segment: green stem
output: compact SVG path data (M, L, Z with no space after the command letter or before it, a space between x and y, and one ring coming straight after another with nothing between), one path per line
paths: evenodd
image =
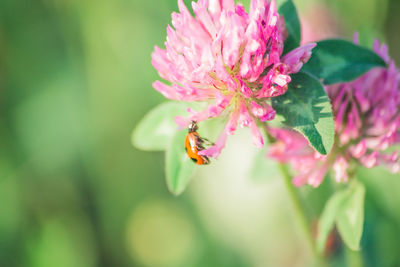
M303 205L299 195L292 183L290 174L286 164L278 163L279 168L282 175L281 175L284 181L284 184L291 200L294 210L296 218L303 231L308 245L313 257L316 266L325 266L325 263L323 259L319 254L316 247L316 243L312 233L310 225L306 215L305 209ZM272 143L276 140L269 134L267 126L263 127L269 143Z
M363 265L362 256L360 251L356 251L350 250L347 246L343 246L345 247L345 254L347 265L349 267L362 267Z
M279 163L279 169L280 169L285 186L291 200L294 209L295 215L304 233L304 235L311 251L314 258L318 261L320 261L320 257L317 252L315 240L312 233L310 225L306 216L305 210L303 206L299 195L291 181L291 177L288 170L287 166L285 164Z

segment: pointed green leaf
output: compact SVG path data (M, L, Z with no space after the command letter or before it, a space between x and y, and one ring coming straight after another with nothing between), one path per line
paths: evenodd
M196 166L196 164L187 156L184 145L184 142L187 131L177 131L171 140L166 153L165 169L167 185L169 189L173 194L178 195L182 193L185 189L191 178Z
M303 66L302 70L319 79L326 85L343 82L351 81L357 78L371 69L377 67L386 67L384 60L371 50L348 41L337 39L330 39L317 42L317 47L313 48L311 59Z
M277 113L278 117L284 125L293 128L303 134L308 140L311 145L320 153L326 155L332 148L334 140L334 125L330 101L319 81L307 74L301 72L296 74L292 75L292 80L289 85L287 92L283 95L272 99L273 106Z
M342 203L338 211L336 220L338 229L341 237L346 245L353 250L359 250L363 230L364 218L364 210L365 188L363 184L359 182L354 181L349 189L347 196Z
M343 190L344 191L339 191L334 194L327 202L319 220L318 225L318 234L316 242L317 242L317 248L320 253L324 252L324 251L328 237L334 226L334 225L338 211L342 203L346 196L347 192Z
M147 114L144 117L137 125L132 134L132 144L138 149L150 151L160 151L165 150L172 137L177 130L177 126L174 120L174 116L185 114L187 107L184 103L172 102L165 102L156 107Z
M300 45L301 37L301 28L300 23L296 9L296 8L292 0L285 0L278 3L278 13L284 17L285 25L288 32L288 36L284 44L284 50L283 55L298 47Z

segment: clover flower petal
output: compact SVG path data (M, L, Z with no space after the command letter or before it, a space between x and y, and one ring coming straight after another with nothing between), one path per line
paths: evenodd
M397 151L389 154L384 151L392 146L400 143L400 89L399 85L400 79L400 73L393 61L389 58L387 46L374 41L374 51L382 57L388 63L388 68L375 68L352 82L337 84L325 87L332 104L333 112L335 116L335 124L336 140L333 148L329 155L323 156L312 150L305 138L299 133L283 129L274 129L270 132L277 140L276 144L272 145L269 151L269 156L281 162L288 162L298 174L293 180L294 184L298 186L306 184L317 186L321 183L327 171L332 168L337 182L347 181L352 163L360 164L366 168L370 168L380 165L384 166L393 172L400 172L400 165ZM356 35L354 39L356 43L358 39Z
M241 4L237 4L232 0L200 0L191 3L195 16L193 17L182 0L178 0L179 13L172 13L172 26L167 26L167 37L164 50L156 46L152 55L152 63L161 77L170 83L157 81L153 83L153 87L168 99L189 102L197 101L209 103L205 110L196 112L189 110L190 114L186 117L176 117L175 121L182 128L187 127L192 120L200 123L210 118L222 116L227 118L227 124L214 146L202 151L203 155L217 157L225 145L228 135L233 134L237 123L243 127L249 127L253 137L253 143L258 147L262 147L264 143L258 126L258 121L263 122L271 120L275 117L275 111L267 102L269 98L281 95L285 93L291 80L290 74L298 72L303 64L308 60L315 44L308 44L296 49L282 57L284 43L287 33L283 19L278 14L275 0L251 0L248 14Z

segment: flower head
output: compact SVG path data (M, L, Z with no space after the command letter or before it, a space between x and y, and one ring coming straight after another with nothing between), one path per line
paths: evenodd
M178 0L179 13L172 13L172 24L174 28L168 26L167 31L166 50L156 47L152 57L152 62L162 78L168 81L173 85L168 85L159 81L153 82L153 87L169 99L181 101L206 101L209 105L204 111L196 112L189 109L190 115L186 117L175 117L178 126L185 127L192 121L200 122L216 116L228 116L227 124L214 146L201 151L202 155L217 157L224 146L228 135L233 134L238 123L242 127L246 126L250 128L252 133L254 142L257 147L263 147L263 138L257 126L257 120L263 122L274 118L275 112L267 102L268 98L279 96L286 92L290 78L289 74L297 72L308 59L315 44L309 44L296 49L282 57L283 45L287 34L283 20L277 12L275 1L259 0L251 0L249 14L241 4L235 4L234 0L200 0L192 3L195 18L191 15L182 0Z
M398 161L398 152L388 153L383 152L391 146L400 143L399 131L400 127L400 90L399 86L400 74L393 61L389 58L386 45L381 45L375 40L374 51L382 57L389 64L387 68L374 68L353 82L337 84L325 88L331 100L335 121L336 140L333 148L329 155L323 156L313 150L303 136L297 133L283 129L273 129L272 133L279 141L270 148L269 155L282 162L289 162L298 173L293 181L295 185L309 184L316 187L321 183L328 170L332 168L337 181L347 181L351 168L351 163L357 163L369 168L379 165L384 165L394 172L400 172L400 165Z

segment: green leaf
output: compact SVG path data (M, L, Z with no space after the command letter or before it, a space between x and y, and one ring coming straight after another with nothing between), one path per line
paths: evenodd
M289 85L287 92L283 95L272 99L272 104L277 113L278 117L284 125L293 128L303 134L308 140L311 145L320 153L326 155L332 148L334 140L334 124L330 101L319 81L305 73L300 72L291 76L292 80Z
M342 82L346 82L354 80L371 69L377 67L385 67L386 65L382 58L371 50L348 41L337 39L330 39L317 42L317 46L313 49L311 59L303 66L302 70L319 79L326 85Z
M363 184L354 180L349 189L347 196L343 201L338 211L336 220L338 229L341 236L344 242L350 249L355 250L359 250L363 230L364 218L364 210L365 188Z
M327 239L332 229L333 229L337 214L340 207L348 192L343 190L344 191L339 191L334 194L327 202L319 220L318 225L318 234L316 242L317 242L317 248L320 253L324 252L325 247Z
M296 9L296 8L292 0L286 0L280 2L278 8L278 13L284 17L285 23L286 28L288 32L288 36L284 44L284 48L283 55L298 47L299 47L301 39L301 28L300 23Z
M173 137L170 143L166 152L166 162L165 167L166 179L167 185L169 189L173 194L178 195L182 193L185 189L190 180L195 169L196 165L187 155L185 150L184 143L185 137L188 131L178 131Z
M177 130L177 126L174 120L174 116L185 114L187 107L184 103L172 102L165 102L156 107L147 114L137 125L132 134L132 144L138 149L150 151L161 151L165 150L172 137Z

